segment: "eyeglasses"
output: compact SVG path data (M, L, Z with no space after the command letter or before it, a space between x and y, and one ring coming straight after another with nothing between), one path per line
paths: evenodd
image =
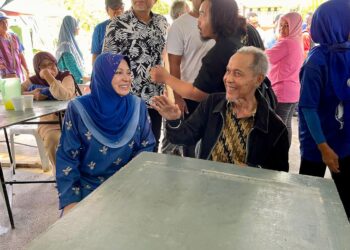
M48 68L52 68L56 66L56 64L52 62L49 62L45 64L40 64L39 67L40 71L41 70Z

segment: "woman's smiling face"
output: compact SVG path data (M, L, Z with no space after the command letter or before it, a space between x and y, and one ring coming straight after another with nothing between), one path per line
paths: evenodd
M116 93L120 95L121 96L125 96L130 93L131 87L131 72L129 67L126 61L122 60L119 65L112 80L112 86Z

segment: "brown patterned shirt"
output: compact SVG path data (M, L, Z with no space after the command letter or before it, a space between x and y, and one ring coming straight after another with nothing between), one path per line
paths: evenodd
M253 127L254 123L254 117L242 118L238 119L235 115L232 109L232 105L230 102L227 107L223 129L219 138L215 145L211 154L211 160L226 163L234 163L240 165L246 165L246 149L247 137L249 133Z

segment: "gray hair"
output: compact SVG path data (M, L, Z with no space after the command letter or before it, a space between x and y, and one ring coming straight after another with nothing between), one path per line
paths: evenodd
M266 55L263 50L260 49L252 46L243 46L245 47L241 47L236 53L243 54L248 54L253 55L253 62L251 66L251 68L256 75L261 74L265 76L267 74L269 66L268 59Z
M188 6L186 2L187 1L181 0L178 0L174 1L171 7L170 14L171 18L174 20L178 18L180 16L186 12L186 6Z

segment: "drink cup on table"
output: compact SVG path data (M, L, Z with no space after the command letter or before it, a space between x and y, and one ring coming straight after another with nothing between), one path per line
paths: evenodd
M14 107L15 111L24 111L24 100L23 96L19 96L17 97L13 97L11 100Z
M27 109L32 109L33 107L33 105L34 95L23 95L24 101L24 108Z

